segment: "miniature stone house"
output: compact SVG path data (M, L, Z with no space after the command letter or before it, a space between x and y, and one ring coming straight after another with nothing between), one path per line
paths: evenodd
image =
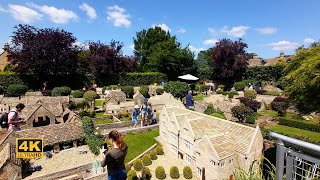
M137 90L133 96L134 102L134 104L139 105L141 105L145 97L141 94L139 90Z
M120 104L121 102L125 102L126 100L126 95L123 91L119 90L111 90L105 97L105 104L108 105L106 104L111 104L115 105L116 104Z

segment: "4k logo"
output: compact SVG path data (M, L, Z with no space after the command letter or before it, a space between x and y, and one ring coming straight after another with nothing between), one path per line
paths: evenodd
M43 139L39 138L17 138L16 141L16 157L19 158L27 159L32 158L42 158L43 156Z

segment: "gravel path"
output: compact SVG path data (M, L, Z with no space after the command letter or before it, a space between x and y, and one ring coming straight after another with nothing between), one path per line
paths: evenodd
M38 159L32 159L30 162L32 166L39 165L41 165L43 169L41 171L37 171L32 174L32 175L27 177L26 179L31 179L34 177L43 175L55 172L64 170L82 165L87 164L99 159L99 156L94 156L89 149L87 145L79 147L73 148L69 148L71 149L61 151L57 154L55 154L49 159L44 158ZM86 150L89 152L86 154L79 154L79 150Z

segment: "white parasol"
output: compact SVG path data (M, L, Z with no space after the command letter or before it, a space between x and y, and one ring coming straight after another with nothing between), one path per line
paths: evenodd
M178 77L178 78L186 80L197 80L200 79L192 75L188 74L185 75L181 76Z

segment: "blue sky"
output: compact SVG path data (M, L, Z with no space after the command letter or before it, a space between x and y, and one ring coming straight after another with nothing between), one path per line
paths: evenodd
M242 38L248 45L248 52L256 52L262 58L277 57L282 50L286 54L293 54L295 49L299 46L309 44L320 39L320 10L320 0L268 0L263 1L251 0L225 0L221 1L215 0L199 0L195 1L171 0L152 1L144 0L83 0L79 1L63 0L0 0L0 46L9 41L16 24L29 24L39 28L50 27L58 27L73 33L80 44L88 40L108 42L112 39L124 42L124 55L132 55L133 38L138 31L157 25L177 36L178 40L185 46L189 44L191 49L196 55L199 50L210 48L218 39L225 38L235 39Z

